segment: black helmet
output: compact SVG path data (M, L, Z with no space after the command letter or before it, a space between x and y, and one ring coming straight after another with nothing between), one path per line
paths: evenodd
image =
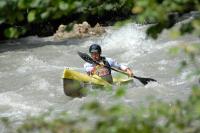
M90 53L97 52L100 54L101 54L101 49L100 45L96 44L92 44L89 49L89 51Z

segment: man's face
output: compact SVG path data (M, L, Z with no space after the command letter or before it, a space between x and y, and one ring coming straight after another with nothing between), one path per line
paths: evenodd
M100 59L100 54L97 52L92 52L91 55L92 59L96 61L99 61Z

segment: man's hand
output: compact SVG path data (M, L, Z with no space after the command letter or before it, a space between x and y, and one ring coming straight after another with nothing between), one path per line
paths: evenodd
M90 72L90 75L94 75L96 70L96 66L94 67L93 68Z
M90 75L94 75L95 74L97 69L101 66L101 64L99 65L94 66L90 73L92 74Z
M128 67L125 71L128 73L129 77L133 77L134 75L131 69L129 68Z
M106 65L102 62L99 63L99 64L101 67Z

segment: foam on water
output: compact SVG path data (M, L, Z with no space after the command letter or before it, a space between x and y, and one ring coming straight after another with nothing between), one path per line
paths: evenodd
M109 31L104 36L78 40L68 40L61 42L51 42L47 39L41 39L37 37L30 37L7 43L0 45L3 47L0 52L0 100L2 101L0 104L0 117L7 116L17 121L20 121L26 117L29 113L34 114L45 112L50 108L54 108L54 112L57 113L65 111L74 115L78 115L79 109L83 104L93 100L96 100L105 105L111 105L117 102L123 102L132 106L136 106L139 104L148 104L148 97L153 97L157 99L172 102L177 99L185 100L190 92L190 83L194 82L195 79L187 80L187 76L191 71L190 67L181 74L176 73L180 61L185 58L183 55L174 57L168 55L168 48L178 45L184 42L199 42L199 38L184 37L184 39L171 39L167 34L160 37L156 41L149 38L144 34L147 27L135 24L129 24L117 29L109 27L105 30ZM156 79L158 82L152 82L145 86L135 79L135 85L131 85L127 87L125 97L118 100L112 99L115 95L114 91L107 91L89 88L90 91L88 96L81 98L71 98L64 95L61 76L64 68L69 67L79 71L83 72L83 65L85 62L77 55L77 51L88 52L88 48L93 43L99 43L102 47L103 55L114 58L119 62L127 65L132 68L136 76L147 77Z
M107 29L111 31L109 32L98 40L92 41L88 41L85 45L86 47L90 47L88 46L93 43L97 43L101 45L103 50L103 54L111 53L111 55L116 55L116 53L119 53L122 57L123 58L131 57L133 58L139 56L148 52L150 52L153 47L153 41L152 43L151 39L147 39L145 32L146 26L142 26L135 24L127 24L127 25L119 29Z

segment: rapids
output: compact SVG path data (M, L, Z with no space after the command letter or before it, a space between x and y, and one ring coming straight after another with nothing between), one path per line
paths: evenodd
M55 114L66 110L69 114L78 115L78 111L80 106L87 102L95 99L107 105L113 104L117 100L113 100L114 92L110 91L96 90L90 90L95 91L82 98L71 98L64 95L61 76L64 68L69 67L80 71L84 71L83 68L84 61L77 55L77 51L88 52L89 46L93 43L97 43L101 45L103 51L103 55L114 58L119 62L129 66L134 71L135 75L143 77L149 77L158 80L158 83L149 83L148 85L144 86L135 79L135 85L128 85L125 96L118 101L133 106L148 104L149 97L151 97L171 103L177 99L182 100L186 100L191 90L191 84L197 80L195 79L187 79L187 75L192 69L188 68L178 75L177 71L181 61L187 57L183 54L176 56L171 56L168 49L183 43L194 43L200 41L198 37L188 35L174 39L171 38L169 31L165 31L159 36L158 40L154 40L145 36L145 29L148 27L135 24L129 24L117 29L111 27L107 27L107 33L99 37L93 37L82 39L70 39L62 41L53 41L51 37L41 38L34 36L24 38L10 41L1 42L0 47L0 117L6 117L12 120L17 125L21 123L27 115L36 115L52 109ZM0 128L0 132L5 132L5 128Z

